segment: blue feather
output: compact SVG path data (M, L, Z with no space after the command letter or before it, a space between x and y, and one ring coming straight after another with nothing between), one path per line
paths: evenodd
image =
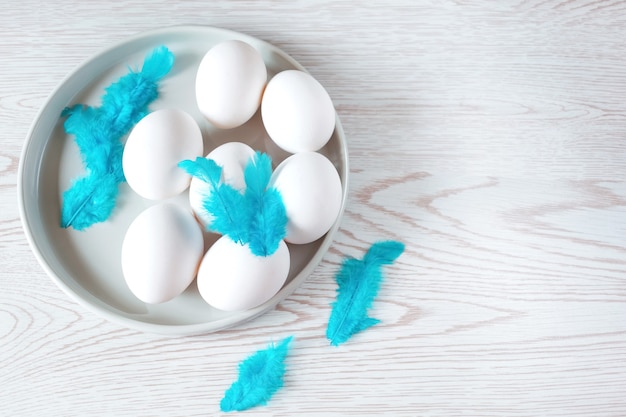
M283 378L285 371L285 360L293 337L287 337L277 345L271 345L266 349L257 351L239 364L239 375L238 380L234 382L226 392L220 403L220 408L222 412L241 411L260 405L265 405L270 398L283 386Z
M336 346L345 342L353 335L378 323L377 319L368 317L367 314L379 290L383 278L381 269L383 265L391 264L404 250L404 244L394 241L381 241L372 245L362 260L351 258L345 259L336 277L338 285L336 301L333 303L326 334L332 345Z
M285 207L280 194L276 188L268 188L272 172L271 159L267 154L256 152L255 156L249 161L244 170L244 177L246 185L245 195L246 203L251 214L249 230L249 244L251 252L258 256L269 256L277 250L280 242L286 235L287 216Z
M208 226L208 230L228 236L234 241L243 244L248 242L248 226L250 214L245 209L245 200L243 195L235 188L221 181L222 169L215 161L202 157L197 157L195 161L187 160L182 161L177 165L192 176L202 180L210 186L210 191L203 201L204 209L212 215L212 221Z
M66 133L74 135L87 173L83 177L73 181L70 189L64 192L61 213L61 226L66 228L71 226L78 230L82 230L96 223L107 220L113 211L118 193L118 185L125 180L121 164L123 149L121 139L136 123L148 113L148 105L158 97L158 81L170 71L174 61L174 56L166 47L160 46L152 51L145 60L141 72L131 71L116 82L107 87L100 107L92 107L79 104L64 109L61 116L66 118L64 125Z
M212 220L208 227L209 230L229 236L233 240L242 244L248 244L252 253L258 256L270 256L278 249L280 242L286 234L287 216L285 207L280 193L274 188L268 188L272 172L271 158L266 154L257 151L254 156L249 160L244 169L244 177L246 188L243 194L221 180L222 170L215 161L205 158L199 157L194 161L187 160L179 162L179 166L191 175L209 184L211 191L205 196L203 201L204 209L212 215Z

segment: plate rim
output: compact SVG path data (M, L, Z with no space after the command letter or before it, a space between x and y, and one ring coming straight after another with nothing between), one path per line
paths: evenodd
M282 287L278 293L265 303L255 308L243 311L245 317L234 315L218 319L214 321L188 324L161 324L119 315L97 303L91 302L80 295L56 274L45 258L30 225L29 210L26 203L24 179L25 175L25 160L29 154L29 149L32 145L33 137L46 110L68 82L87 65L127 45L154 37L179 34L186 32L210 32L228 35L240 39L246 39L254 43L259 43L276 53L300 70L309 73L306 69L287 53L270 43L247 34L228 29L205 25L176 25L139 32L102 49L87 58L66 74L50 93L36 114L28 129L18 162L17 183L18 209L22 226L30 248L38 262L50 279L70 298L87 310L113 323L139 331L168 336L188 336L213 333L248 322L269 311L292 294L318 266L330 247L338 230L345 211L348 197L349 162L347 141L337 111L335 128L339 141L342 169L338 171L342 185L342 201L337 219L325 235L319 247L301 271L296 274L291 281ZM36 170L40 170L42 157ZM97 300L89 291L84 290Z

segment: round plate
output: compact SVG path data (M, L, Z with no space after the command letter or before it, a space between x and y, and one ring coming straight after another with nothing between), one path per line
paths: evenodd
M346 202L348 166L347 147L339 118L331 140L320 152L328 157L338 170L343 185L343 198L340 216L327 234L317 241L306 245L290 245L291 267L287 282L273 298L257 308L235 313L219 311L206 304L199 295L195 282L181 295L166 303L155 305L146 304L135 298L126 285L121 268L121 244L128 226L141 211L155 203L138 197L125 183L121 185L116 208L108 221L93 226L82 232L60 227L61 196L73 179L84 174L81 158L73 137L65 133L60 115L65 107L78 103L99 106L106 87L127 73L129 68L140 68L146 55L157 46L165 44L173 53L176 60L171 72L160 82L160 96L149 109L174 108L185 110L197 120L203 133L205 154L225 142L238 141L246 142L255 149L269 153L276 165L289 155L275 146L264 131L259 112L243 126L228 130L219 130L211 126L200 114L195 101L194 87L196 70L202 57L214 44L231 39L239 39L252 45L260 52L268 68L268 77L287 69L305 70L299 63L279 49L261 40L231 31L209 27L184 26L162 29L140 34L101 52L73 71L53 92L37 116L27 136L18 171L18 197L21 219L32 250L47 273L61 289L82 305L111 321L143 331L172 335L187 335L211 332L233 326L253 318L271 309L299 286L319 263L330 245L338 227ZM188 204L186 193L175 198L180 204ZM206 234L207 245L216 237Z

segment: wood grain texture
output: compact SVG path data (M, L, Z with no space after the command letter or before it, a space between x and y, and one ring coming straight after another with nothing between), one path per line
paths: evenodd
M0 272L0 416L218 416L220 397L236 376L236 364L249 353L289 334L296 337L283 390L266 406L245 414L263 416L416 416L626 416L626 10L625 1L525 0L490 2L448 1L357 2L353 1L70 1L62 3L10 0L0 11ZM16 199L17 163L28 129L46 98L67 73L98 51L140 31L179 24L204 24L237 30L271 42L297 59L329 90L349 139L351 171L349 203L337 239L315 273L275 310L237 328L197 337L168 338L132 331L107 322L69 299L45 275L29 248L21 228ZM383 322L338 348L329 347L324 334L335 289L333 277L343 256L360 256L373 241L390 238L405 242L408 250L386 271L386 280L372 314Z

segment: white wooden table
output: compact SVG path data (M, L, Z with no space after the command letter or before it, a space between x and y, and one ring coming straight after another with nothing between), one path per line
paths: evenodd
M0 11L0 416L218 416L220 398L236 376L236 363L269 342L291 334L295 336L284 387L267 406L249 410L248 415L314 416L381 415L408 416L626 416L626 2L577 0L332 2L182 1L52 1L8 0ZM17 165L27 131L47 96L66 74L96 52L140 31L179 24L202 24L232 29L272 42L303 64L330 91L349 141L351 173L349 202L336 242L312 276L275 310L235 329L194 337L168 338L130 330L108 322L72 301L53 284L33 257L22 230L16 200ZM330 348L324 334L335 290L334 275L343 256L360 256L373 241L394 238L407 244L406 253L390 268L372 315L383 321L339 348Z

